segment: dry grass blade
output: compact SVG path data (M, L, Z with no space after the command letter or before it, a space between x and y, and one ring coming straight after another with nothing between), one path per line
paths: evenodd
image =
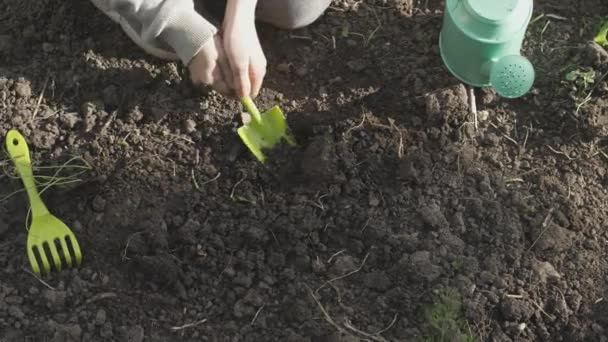
M369 256L369 253L367 253L362 262L360 266L356 269L341 276L331 279L327 281L316 290L315 293L318 293L321 289L330 284L338 280L343 279L352 275L360 271L364 266Z
M175 326L170 328L171 330L176 331L183 330L189 328L195 327L204 323L208 320L206 319L202 319L202 320L190 323L185 324L181 326Z

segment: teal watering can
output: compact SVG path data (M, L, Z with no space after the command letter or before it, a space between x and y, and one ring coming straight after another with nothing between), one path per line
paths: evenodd
M534 82L535 74L534 68L530 61L524 57L520 53L525 34L532 15L533 0L446 0L446 6L439 41L440 52L444 63L449 71L457 78L468 85L479 87L493 87L498 95L507 98L515 98L523 96L531 89Z

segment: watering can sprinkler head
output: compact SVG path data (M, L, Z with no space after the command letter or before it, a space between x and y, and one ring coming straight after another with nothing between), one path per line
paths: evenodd
M533 85L535 77L535 72L532 63L526 58L520 55L509 55L501 58L495 63L491 67L489 75L490 79L490 84L495 90L498 95L507 98L517 98L522 96L529 92Z

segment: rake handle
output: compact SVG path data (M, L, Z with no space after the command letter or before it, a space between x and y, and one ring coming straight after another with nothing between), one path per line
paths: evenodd
M43 216L49 213L40 196L35 183L32 168L29 149L23 136L18 132L12 129L7 135L6 142L6 146L10 156L13 161L26 190L29 199L33 217Z

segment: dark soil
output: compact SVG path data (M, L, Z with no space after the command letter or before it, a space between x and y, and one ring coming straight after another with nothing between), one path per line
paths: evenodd
M236 133L241 109L236 102L213 93L201 94L192 89L178 66L148 57L87 1L0 1L0 6L0 135L15 127L28 139L36 165L60 165L72 156L81 156L93 169L80 176L81 182L50 188L43 196L49 208L75 231L84 255L82 267L51 275L43 284L31 274L25 251L27 200L22 191L0 202L0 341L415 341L431 334L431 324L423 313L440 289L455 289L462 299L463 316L472 335L487 341L608 341L607 162L608 85L601 77L608 69L608 53L589 42L608 9L604 1L536 1L534 18L523 49L538 69L534 92L518 100L504 100L485 89L478 89L479 129L472 125L466 89L445 71L436 48L444 3L437 1L335 1L332 8L313 26L292 33L260 28L270 68L258 106L264 109L278 103L286 113L299 146L272 150L268 165L260 165L243 147ZM563 79L567 71L586 67L596 72L595 83L575 88ZM5 196L23 187L6 160L0 190Z

